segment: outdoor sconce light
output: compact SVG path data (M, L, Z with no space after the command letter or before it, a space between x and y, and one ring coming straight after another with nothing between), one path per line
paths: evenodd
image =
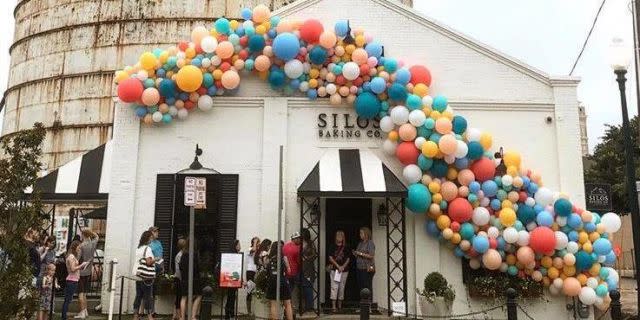
M378 209L377 214L378 225L381 226L387 226L387 209L385 205L384 204L380 204Z
M318 202L315 202L310 212L311 220L311 225L315 226L319 226L320 210Z

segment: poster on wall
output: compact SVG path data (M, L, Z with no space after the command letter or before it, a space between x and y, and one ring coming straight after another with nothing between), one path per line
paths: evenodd
M243 254L227 253L222 253L220 263L219 287L224 288L241 288L242 286L243 261Z
M585 183L585 194L586 206L587 210L601 212L612 211L611 185L603 183Z

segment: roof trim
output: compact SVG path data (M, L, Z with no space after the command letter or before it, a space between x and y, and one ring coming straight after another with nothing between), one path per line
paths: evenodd
M549 86L553 85L551 78L547 73L528 64L516 58L502 52L492 47L453 29L440 22L428 17L414 9L393 1L387 0L369 0L398 13L422 25L472 49L496 61L514 69L540 82ZM273 13L283 16L287 16L312 5L324 1L322 0L299 0L276 11Z

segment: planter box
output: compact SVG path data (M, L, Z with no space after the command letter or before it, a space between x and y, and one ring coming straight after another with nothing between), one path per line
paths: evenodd
M451 304L446 302L443 297L436 297L433 302L429 302L424 296L418 294L418 298L420 306L422 316L438 317L442 317L451 315Z

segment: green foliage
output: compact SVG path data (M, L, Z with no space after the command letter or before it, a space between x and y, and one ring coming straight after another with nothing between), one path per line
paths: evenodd
M435 297L443 297L448 302L452 302L455 298L455 292L452 286L448 284L448 282L441 273L435 272L431 272L425 277L424 282L424 287L422 292L418 291L419 294L427 298L432 303Z
M507 274L500 272L489 272L485 274L473 277L467 285L471 297L478 297L498 299L505 298L505 293L508 288L514 288L518 294L519 297L531 298L542 297L543 293L543 284L534 280L510 276Z
M607 125L607 128L601 141L594 149L593 154L587 157L584 173L584 178L585 182L600 183L607 183L612 185L612 199L614 212L625 213L629 212L626 192L625 157L624 141L622 131L622 126ZM631 121L631 137L635 162L636 174L636 178L640 177L640 168L638 164L640 153L638 117L636 115Z
M27 319L36 309L37 295L35 289L32 285L33 276L29 257L24 238L29 230L39 230L43 222L40 213L41 206L37 193L33 196L32 201L25 204L23 190L34 184L41 166L39 160L42 153L41 144L45 135L45 130L41 124L36 124L34 129L20 132L0 140L1 149L0 156L0 300L3 304L0 308L0 319Z

